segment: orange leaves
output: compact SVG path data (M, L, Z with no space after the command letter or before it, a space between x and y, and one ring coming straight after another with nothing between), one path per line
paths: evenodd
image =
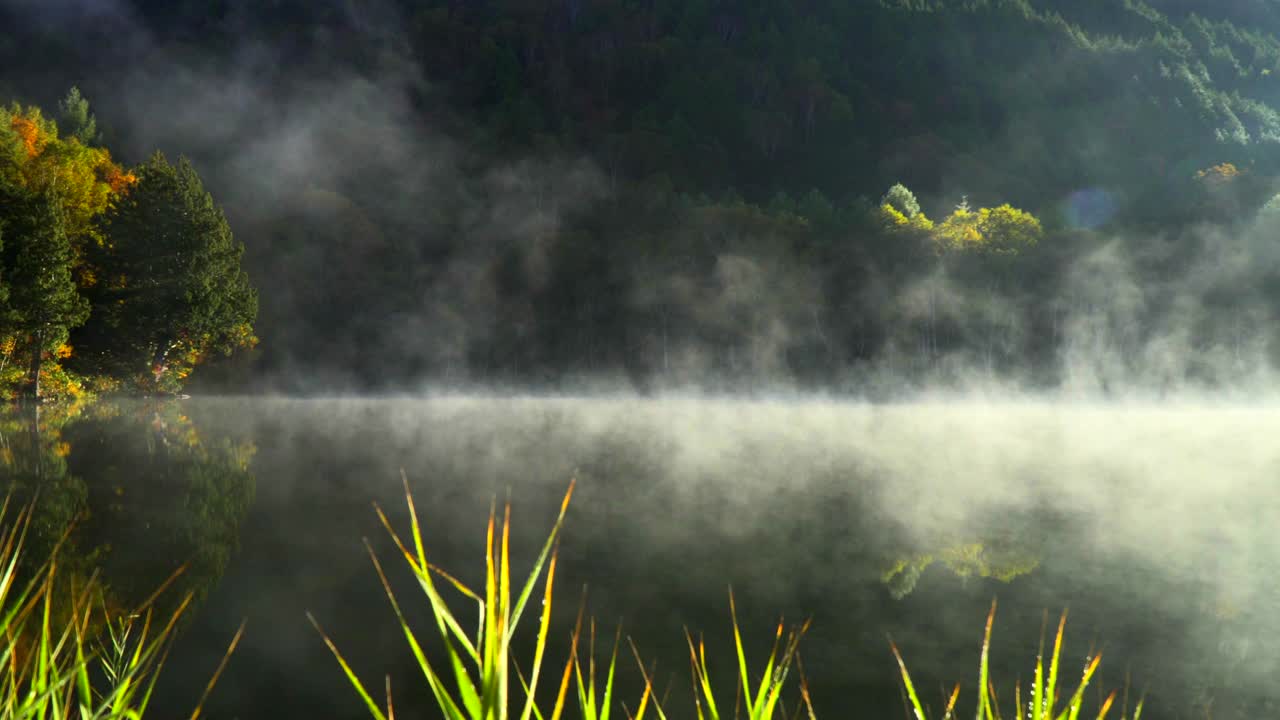
M15 161L0 168L10 182L33 193L50 192L57 196L65 216L67 233L78 243L88 240L101 241L94 220L138 182L137 176L117 164L105 148L86 146L73 137L60 137L55 124L44 117L39 108L14 105L0 108L0 150Z
M1198 171L1195 175L1196 179L1208 183L1217 185L1229 183L1244 173L1232 163L1222 163L1212 167Z
M41 141L41 134L36 121L29 117L15 114L11 120L10 125L20 139L28 158L33 158L40 153L45 143Z
M138 177L132 172L125 170L111 160L110 155L104 150L102 154L102 161L97 170L101 179L110 189L113 194L118 195L124 194L138 182Z

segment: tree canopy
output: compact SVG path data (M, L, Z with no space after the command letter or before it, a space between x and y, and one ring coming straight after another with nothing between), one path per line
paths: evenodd
M85 388L85 379L103 388L125 383L135 388L174 390L206 355L252 344L257 297L240 265L243 246L233 240L229 226L189 161L171 165L159 154L134 171L115 163L107 149L97 146L96 123L83 96L73 88L60 108L70 130L66 135L39 108L14 104L0 110L0 297L0 392L31 396L76 394Z

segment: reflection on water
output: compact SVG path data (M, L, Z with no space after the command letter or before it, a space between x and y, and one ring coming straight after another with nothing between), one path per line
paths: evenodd
M131 608L139 606L181 566L186 570L160 601L161 610L189 593L202 599L219 580L239 542L238 530L254 498L254 479L249 469L255 449L249 439L207 438L184 413L180 403L116 403L98 403L10 408L0 415L0 472L17 501L38 499L27 560L33 562L45 558L70 527L71 531L58 555L62 573L99 574L108 607Z
M729 650L726 591L732 585L748 638L767 643L779 613L815 621L801 649L820 717L901 713L886 633L893 633L923 688L971 678L989 600L999 595L993 668L1009 685L1033 665L1044 610L1071 607L1066 657L1079 662L1093 643L1106 646L1102 684L1120 686L1126 667L1153 694L1152 717L1201 715L1209 702L1217 719L1271 714L1269 680L1280 667L1276 617L1280 455L1268 409L1070 406L1030 403L881 406L817 402L591 399L290 400L229 398L160 403L108 403L0 414L0 465L21 496L40 495L39 542L51 546L72 517L80 517L68 553L86 574L97 568L123 607L142 598L181 563L190 563L181 588L205 599L176 649L157 698L156 716L169 717L189 708L243 617L249 632L207 709L216 717L365 717L303 615L312 610L365 678L391 677L399 712L429 714L430 701L363 551L362 536L386 559L394 554L370 506L375 501L404 529L401 469L410 479L436 562L474 583L485 518L494 498L512 498L516 564L527 563L545 535L570 476L579 482L565 530L554 623L568 633L582 586L607 638L618 619L678 698L689 697L683 628L707 632L709 647ZM389 565L392 584L412 598L411 582ZM620 694L635 690L638 679L620 675ZM412 620L429 623L424 607L408 607Z
M1009 539L1003 544L966 543L943 548L936 553L922 553L897 560L883 575L882 579L895 599L902 599L911 593L923 572L937 562L959 577L994 578L1007 583L1036 569L1040 563L1040 554L1029 547L1026 540Z

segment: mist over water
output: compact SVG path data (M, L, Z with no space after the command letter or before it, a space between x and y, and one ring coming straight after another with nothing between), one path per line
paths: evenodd
M555 621L562 639L571 629L581 586L588 586L588 608L610 638L617 620L672 686L673 707L688 691L683 628L705 633L721 662L730 663L727 590L732 585L752 653L761 654L779 615L815 621L801 648L820 716L838 716L855 706L876 717L901 711L885 633L899 643L922 687L973 681L986 606L999 598L993 663L1004 684L1030 673L1043 613L1070 608L1065 672L1069 680L1093 642L1104 648L1103 685L1119 688L1127 667L1159 716L1214 698L1214 717L1256 717L1280 656L1271 609L1277 573L1274 484L1280 465L1273 415L1264 407L1204 404L1072 403L1032 399L879 404L796 397L786 399L482 396L372 399L200 398L174 404L118 406L111 425L84 418L63 426L71 466L95 498L97 436L108 437L138 467L163 466L174 489L194 483L173 444L155 441L158 418L184 418L206 448L252 447L253 502L240 517L236 547L180 643L160 689L159 714L181 713L199 691L241 617L249 620L249 631L212 701L213 716L360 717L362 712L303 614L311 610L370 682L390 673L399 711L430 705L360 541L368 536L425 632L430 622L370 505L377 502L401 531L407 527L399 471L408 476L435 562L471 582L480 576L485 517L493 500L511 499L516 567L528 567L571 477L578 482L564 536ZM196 511L190 502L166 511L174 524ZM638 693L630 663L623 665L622 690Z
M406 2L318 3L326 17L301 23L309 3L283 3L265 26L253 3L222 3L218 21L188 26L122 0L0 0L32 71L3 73L0 87L50 107L71 84L87 90L119 158L135 162L155 149L192 156L246 248L245 267L261 290L260 349L201 376L183 403L108 402L31 422L13 408L0 409L0 473L53 503L50 525L87 513L75 550L86 567L101 562L113 593L137 598L183 561L194 562L182 587L201 599L158 689L156 717L188 713L242 618L249 632L210 701L209 718L366 717L304 613L312 611L373 687L388 673L402 714L430 716L432 706L360 541L368 537L424 635L432 625L370 504L406 529L401 474L409 480L435 561L469 582L478 578L490 505L511 499L518 568L533 559L571 478L578 482L563 537L554 650L562 653L582 589L606 639L619 621L681 709L689 695L684 629L706 633L714 662L731 663L727 590L733 587L753 657L761 657L778 616L815 621L801 648L819 717L892 717L902 710L886 635L891 633L933 703L939 683L974 685L983 618L998 597L993 676L1006 692L1032 669L1043 616L1070 606L1065 674L1070 681L1092 643L1105 647L1101 686L1150 690L1149 718L1280 716L1272 700L1280 655L1275 598L1280 597L1280 425L1275 367L1280 366L1280 218L1266 161L1233 179L1193 181L1197 170L1238 156L1199 133L1159 145L1155 117L1210 116L1246 98L1229 84L1180 96L1134 74L1170 75L1163 55L1129 66L1118 49L1100 60L1025 32L1031 54L985 66L1015 68L1016 82L947 56L949 27L1004 27L979 14L886 21L884 37L919 38L920 49L858 47L869 58L814 67L848 79L852 124L791 123L805 140L732 169L700 166L709 147L734 160L733 121L779 118L789 111L755 107L776 83L779 98L812 85L766 77L767 60L742 53L753 100L720 108L705 91L736 82L716 62L687 76L653 67L648 80L587 71L630 63L626 36L664 23L630 21L582 46L614 60L584 63L556 22L528 22L529 37L434 23ZM1024 205L1043 219L1049 235L1016 256L955 254L869 223L885 187L907 182L939 223L959 203ZM544 64L554 108L534 141L508 138L481 106L527 121L531 99L478 72L469 87L452 87L466 47L494 40L495 68L520 68L509 85L533 89ZM634 56L658 49L679 61L700 34L646 37ZM824 180L804 176L806 153L840 168ZM825 211L769 200L808 192L829 203ZM201 397L228 388L315 396ZM1136 84L1105 103L1094 92L1130 76ZM1145 120L1127 102L1150 94L1163 99ZM717 26L753 4L714 3ZM900 70L940 66L951 87ZM620 693L634 700L637 674L627 659ZM404 391L406 396L326 397L372 389ZM455 28L459 53L432 55ZM1132 140L1150 135L1151 146L1126 158ZM957 124L904 122L938 113ZM1257 66L1258 98L1274 95ZM582 2L551 5L577 18ZM1132 52L1159 44L1134 34ZM1220 98L1198 110L1181 99Z

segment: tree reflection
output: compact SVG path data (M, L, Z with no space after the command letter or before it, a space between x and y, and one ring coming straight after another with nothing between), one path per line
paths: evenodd
M1039 550L1006 541L1002 542L998 540L994 542L961 542L947 545L934 552L926 552L898 558L881 576L882 582L887 585L890 593L895 599L902 599L911 593L923 572L934 563L940 563L957 576L963 579L973 577L992 578L1006 583L1039 567L1040 555Z
M0 472L17 502L37 501L28 562L39 563L71 528L59 555L60 570L84 578L97 571L110 607L136 608L182 565L187 569L160 601L161 609L190 593L201 600L219 580L238 545L239 528L254 498L255 484L249 466L256 449L251 441L206 436L184 413L180 402L104 403L70 405L13 407L0 411Z

